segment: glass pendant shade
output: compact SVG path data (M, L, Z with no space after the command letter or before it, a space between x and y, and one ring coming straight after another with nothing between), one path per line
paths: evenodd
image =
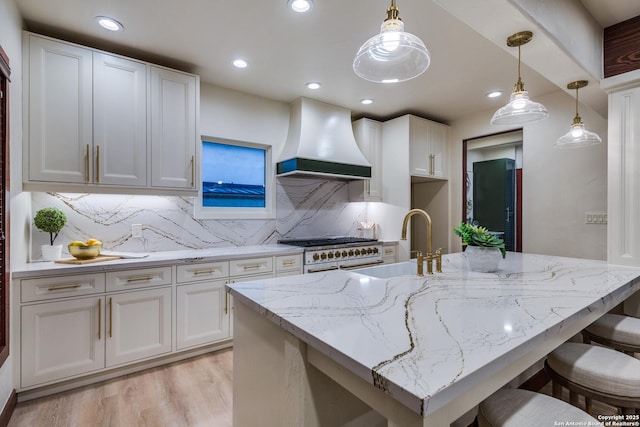
M597 144L601 142L601 138L595 133L587 130L582 122L577 124L574 122L568 132L557 140L555 147L560 148L566 148L583 147Z
M372 37L364 43L357 53L353 63L354 72L360 77L366 80L379 83L391 83L400 82L415 78L425 72L430 64L430 53L420 38L410 33L404 32L404 23L397 17L398 11L395 5L395 0L392 0L392 4L388 11L388 18L382 23L380 33Z
M578 112L578 89L588 85L588 81L584 80L568 83L567 88L576 90L576 94L575 103L576 113L569 131L558 139L555 144L555 148L566 148L583 147L597 144L601 142L601 138L596 133L588 131L585 127Z
M530 100L527 91L516 91L511 94L509 103L496 111L491 120L491 125L513 125L529 123L533 123L544 119L548 117L548 112L545 107L541 104Z

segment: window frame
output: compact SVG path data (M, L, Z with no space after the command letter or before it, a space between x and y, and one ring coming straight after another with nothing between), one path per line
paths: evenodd
M199 219L275 219L276 194L273 158L271 145L202 135L198 147L198 157L200 160L200 166L198 169L198 196L194 203L194 218ZM204 142L232 145L241 147L261 149L265 151L265 207L261 208L257 207L206 207L202 205L203 195L203 190L202 179L204 170L203 166L204 158L202 151L202 147Z

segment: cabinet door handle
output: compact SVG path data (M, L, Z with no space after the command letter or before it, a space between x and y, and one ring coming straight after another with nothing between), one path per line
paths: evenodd
M112 338L113 336L113 298L109 298L109 338Z
M143 281L149 281L153 279L153 276L149 275L150 276L143 276L133 277L127 278L127 283Z
M192 272L193 275L210 274L212 274L216 271L213 269L210 269L206 270L197 270Z
M89 167L90 161L89 144L86 145L85 162L85 182L89 182L90 178Z
M252 270L259 269L261 265L259 264L254 264L250 265L247 265L243 266L243 268L245 271L248 270Z
M430 175L434 175L435 171L434 172L435 166L434 168L435 159L435 155L431 154L429 156L429 173Z
M71 285L64 285L48 287L48 291L55 291L71 289L76 289L82 286L80 285L82 284L75 284Z
M98 302L98 340L101 340L101 316L102 318L101 311L101 299L99 299Z
M283 266L290 266L295 264L296 262L296 260L294 259L288 259L290 260L285 260L282 262Z
M229 297L228 292L225 291L225 306L224 313L227 314L228 312L228 299Z
M100 171L99 166L100 168L100 150L99 146L96 146L96 162L95 167L96 171L95 178L96 183L99 183L99 179Z
M191 158L191 187L194 187L195 181L195 159L193 155Z

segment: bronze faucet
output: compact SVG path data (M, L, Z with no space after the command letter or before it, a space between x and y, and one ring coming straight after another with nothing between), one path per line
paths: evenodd
M433 274L433 261L436 260L436 272L441 274L442 268L441 249L437 249L434 255L432 245L432 221L429 215L426 211L419 209L411 209L404 218L402 227L401 240L406 240L408 221L412 216L417 214L423 216L427 223L427 252L426 257L423 258L422 253L418 251L418 270L417 275L422 276L422 263L425 259L427 262L427 274Z

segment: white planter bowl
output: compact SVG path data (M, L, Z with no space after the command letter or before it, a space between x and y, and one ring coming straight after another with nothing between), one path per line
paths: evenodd
M54 261L60 259L62 251L62 245L41 245L42 258L46 261Z
M477 272L494 272L498 270L499 264L502 258L502 254L499 248L491 247L471 246L467 246L465 250L464 255L468 262L470 269Z

